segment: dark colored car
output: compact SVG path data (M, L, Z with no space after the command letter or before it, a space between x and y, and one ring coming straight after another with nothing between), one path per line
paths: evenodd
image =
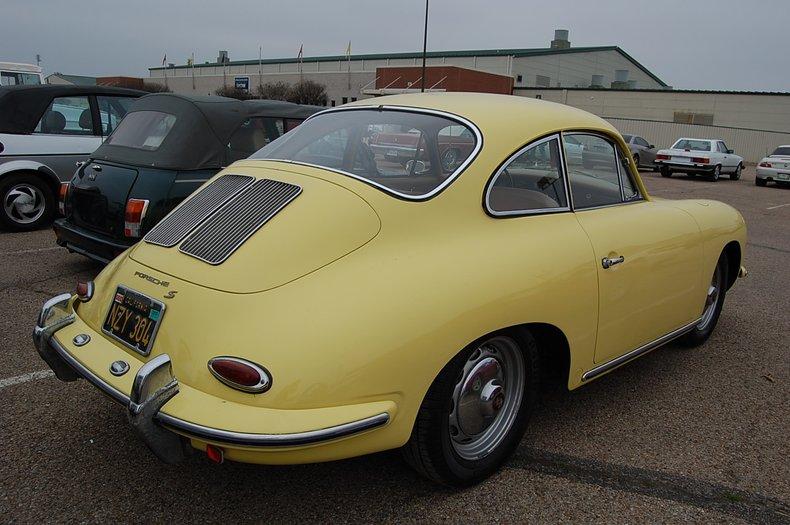
M137 100L117 128L76 173L70 182L60 188L60 207L64 217L55 221L54 226L58 244L72 251L106 263L133 244L183 200L217 172L237 160L243 159L294 127L321 108L267 100L242 101L221 97L188 97L171 94L151 94Z
M85 161L122 119L133 102L146 92L120 88L96 86L37 86L0 87L0 205L0 224L7 229L14 231L32 230L48 224L55 215L58 191L61 181L69 181L76 169L75 164Z

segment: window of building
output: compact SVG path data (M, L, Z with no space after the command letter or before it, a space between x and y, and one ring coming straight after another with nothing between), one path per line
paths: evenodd
M90 135L94 134L92 114L87 96L55 97L44 113L34 131L39 133L52 134L81 135Z
M675 111L673 121L677 123L703 125L713 125L714 118L713 114L687 112L681 112Z
M522 83L523 79L523 76L520 74L518 74L516 78L516 83Z
M486 203L489 211L496 215L513 215L540 212L567 210L568 206L565 185L562 175L562 165L559 139L556 135L541 140L524 148L518 152L500 168L490 183L486 196Z
M542 75L536 75L536 81L535 85L538 87L550 87L551 82L550 77Z
M342 97L342 104L347 104L348 102L348 97Z
M330 103L331 107L335 107L336 106L336 102L333 98Z

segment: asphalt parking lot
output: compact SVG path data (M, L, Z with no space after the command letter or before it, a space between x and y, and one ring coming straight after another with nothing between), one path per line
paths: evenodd
M0 332L4 336L0 373L0 522L138 522L187 521L191 522L380 521L444 521L749 522L790 523L790 403L790 189L755 187L753 167L738 181L707 182L678 175L668 180L648 171L642 174L652 195L668 198L714 198L738 207L748 223L749 237L745 263L751 274L730 290L715 335L701 348L690 350L672 344L574 392L547 392L517 454L497 475L476 487L456 492L434 486L418 477L392 452L327 464L280 467L211 463L197 453L177 467L160 464L130 432L123 410L83 381L65 384L54 379L35 352L29 336L42 301L73 286L78 277L91 278L101 267L55 246L50 230L21 234L0 233Z

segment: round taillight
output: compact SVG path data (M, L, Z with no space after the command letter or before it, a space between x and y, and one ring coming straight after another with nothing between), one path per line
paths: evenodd
M262 393L269 389L271 385L271 378L268 372L262 366L247 360L239 358L226 356L212 358L208 363L209 371L220 381L230 387L242 391L250 393Z

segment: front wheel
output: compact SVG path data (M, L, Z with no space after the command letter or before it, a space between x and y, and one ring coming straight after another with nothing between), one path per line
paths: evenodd
M0 182L0 195L2 199L2 209L0 209L0 221L5 228L11 231L28 231L37 229L49 223L54 213L55 201L52 189L40 178L33 175L22 173L18 173L4 177Z
M662 166L660 169L661 176L667 178L671 177L672 173L670 169L666 166Z
M756 186L764 187L767 186L767 180L765 179L759 178L755 178L755 182Z
M734 172L730 174L730 179L733 180L739 180L740 178L743 167L743 165L739 163L739 164Z
M726 256L722 253L714 270L707 292L702 315L698 322L692 330L681 338L680 342L686 346L691 347L695 347L704 343L711 335L717 323L722 310L725 298L728 279L728 265Z
M419 473L436 482L452 486L468 486L483 480L494 472L508 457L519 444L536 403L538 380L538 351L534 338L525 331L516 338L508 334L494 335L466 348L448 363L433 382L422 403L409 440L402 450L405 460Z

